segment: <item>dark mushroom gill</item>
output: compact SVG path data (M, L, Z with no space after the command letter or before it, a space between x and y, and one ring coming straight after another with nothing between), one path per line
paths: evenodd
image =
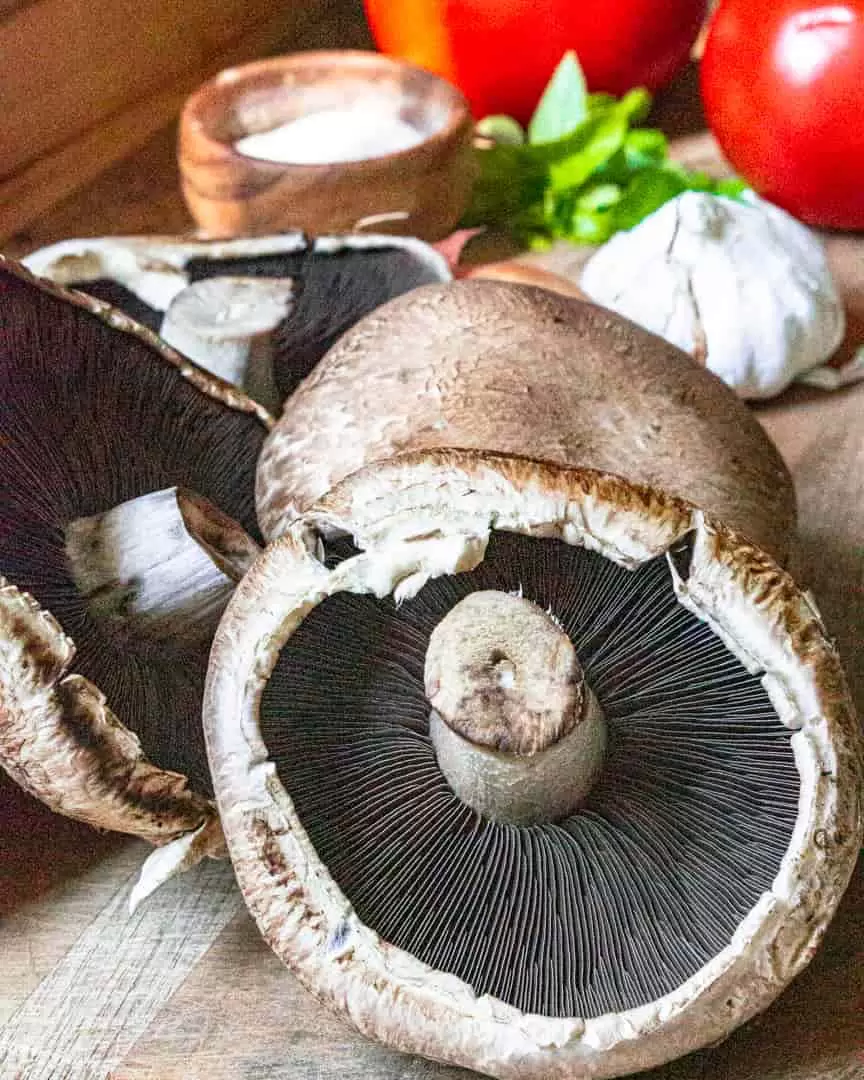
M275 373L280 392L287 397L313 368L337 339L365 315L393 298L416 287L441 280L439 275L415 253L399 246L345 247L323 252L313 240L303 249L273 254L222 258L197 257L189 260L184 269L190 283L217 276L293 278L296 288L295 307L277 333ZM97 279L74 286L122 309L157 332L164 313L155 311L125 287L109 279Z
M254 469L266 429L254 416L220 404L192 386L158 351L135 336L107 326L101 319L0 267L0 558L0 572L54 615L78 648L72 669L96 683L121 721L137 734L154 764L188 774L197 790L211 790L199 715L207 650L115 636L91 616L75 588L65 552L64 529L72 519L100 512L147 492L181 484L210 500L257 538L254 504Z
M136 321L158 334L164 313L152 307L143 300L134 292L118 282L108 278L99 278L90 281L74 282L69 286L120 309Z
M664 557L630 573L596 554L558 542L495 532L485 561L471 573L431 581L416 598L396 608L392 602L339 593L312 611L284 648L261 701L261 725L266 745L318 853L363 920L383 937L434 967L461 976L478 994L490 993L523 1010L551 1016L596 1016L645 1004L676 988L728 944L736 928L774 878L790 840L797 812L799 784L788 731L781 725L763 689L708 628L677 603ZM441 617L470 590L519 590L556 615L572 641L607 718L609 745L602 775L580 810L559 823L516 827L484 820L457 799L441 775L429 737L423 671L428 636Z

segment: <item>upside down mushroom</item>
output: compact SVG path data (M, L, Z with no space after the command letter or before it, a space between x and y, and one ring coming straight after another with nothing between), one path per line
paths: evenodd
M862 836L860 736L837 657L811 604L779 566L742 536L683 502L610 475L476 452L440 451L397 458L351 475L260 556L234 593L215 637L205 694L205 730L226 839L245 898L266 940L311 991L366 1034L405 1051L514 1080L585 1080L647 1069L721 1038L767 1005L810 959L850 877Z
M276 416L283 400L345 330L380 304L419 285L451 279L445 259L430 246L414 238L372 235L308 237L298 232L226 241L208 241L166 237L116 237L64 241L32 253L25 261L31 270L60 284L74 287L113 304L150 328L194 362L237 385Z
M301 510L355 469L398 452L448 446L505 452L606 470L670 491L723 518L783 561L794 531L794 491L783 460L744 404L717 378L670 344L610 311L538 288L502 282L474 280L421 287L380 307L344 335L292 395L262 451L256 482L259 521L267 538L278 536Z
M97 826L137 835L165 848L144 876L136 900L170 872L221 846L200 722L200 705L210 639L229 595L257 552L253 472L266 430L262 410L242 394L168 351L152 334L106 304L37 279L5 260L0 265L0 460L0 765L23 787L58 812Z

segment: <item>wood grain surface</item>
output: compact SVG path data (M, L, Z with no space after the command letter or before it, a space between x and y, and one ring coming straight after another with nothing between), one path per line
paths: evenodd
M368 42L359 0L288 0L278 5L240 0L215 5L214 0L195 0L180 7L171 0L128 0L112 6L62 0L34 0L4 18L0 7L0 98L4 106L4 121L0 128L0 241L15 233L137 149L172 122L190 91L224 68L280 50L331 47L338 43L361 46ZM174 179L173 152L158 163Z
M208 864L172 884L135 918L126 915L127 892L146 848L54 817L0 778L0 1080L368 1080L465 1080L469 1074L391 1052L368 1042L316 1005L266 948L241 904L228 864ZM799 574L813 587L829 627L842 649L859 709L864 710L864 385L835 393L795 390L757 412L792 467L798 490L802 527L798 555ZM813 963L771 1009L719 1045L645 1075L652 1080L862 1080L864 1076L864 867L860 864L839 913ZM134 156L110 169L53 208L6 246L14 254L71 235L180 231L189 225L176 188L173 130L153 135ZM853 314L850 345L864 341L864 239L829 237L835 270ZM712 144L703 137L684 148L718 163ZM550 263L560 267L561 252Z
M14 13L34 3L40 2L37 0L0 0L0 19L5 19L9 17Z
M0 1036L0 1076L25 1076L30 1080L48 1080L59 1075L70 1080L89 1080L90 1076L109 1075L183 982L242 904L228 865L206 860L181 880L175 879L162 888L131 916L128 910L129 892L136 875L134 869L69 946L58 961L7 1018ZM3 954L14 964L17 952L12 948ZM25 968L23 977L33 970Z

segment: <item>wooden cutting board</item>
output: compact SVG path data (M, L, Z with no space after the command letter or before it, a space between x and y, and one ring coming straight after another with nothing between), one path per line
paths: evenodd
M259 939L225 863L210 863L169 884L133 918L126 914L127 893L146 848L116 837L100 837L77 823L59 821L0 778L0 1080L330 1080L467 1080L467 1073L390 1052L361 1038L309 998ZM864 708L864 385L835 393L793 391L758 412L792 468L799 492L801 539L796 557L800 574L815 590L828 625L842 649L860 710ZM860 864L841 909L813 963L770 1010L722 1044L647 1075L652 1080L859 1080L864 1077L864 870ZM81 221L98 221L98 232L178 229L184 216L165 170L170 141L166 138L103 177L38 225L30 247L82 231ZM864 239L828 237L831 259L853 317L850 344L864 342ZM703 137L678 144L679 155L704 167L721 168L713 143ZM585 255L569 248L551 253L542 261L553 268Z

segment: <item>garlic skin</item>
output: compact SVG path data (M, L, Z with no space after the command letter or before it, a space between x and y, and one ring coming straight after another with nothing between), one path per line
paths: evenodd
M838 347L845 333L845 316L820 241L810 230L782 210L753 196L747 203L699 192L685 192L667 203L631 230L617 234L586 263L579 283L589 297L663 337L694 356L744 398L755 399L773 397L801 375L823 364Z

